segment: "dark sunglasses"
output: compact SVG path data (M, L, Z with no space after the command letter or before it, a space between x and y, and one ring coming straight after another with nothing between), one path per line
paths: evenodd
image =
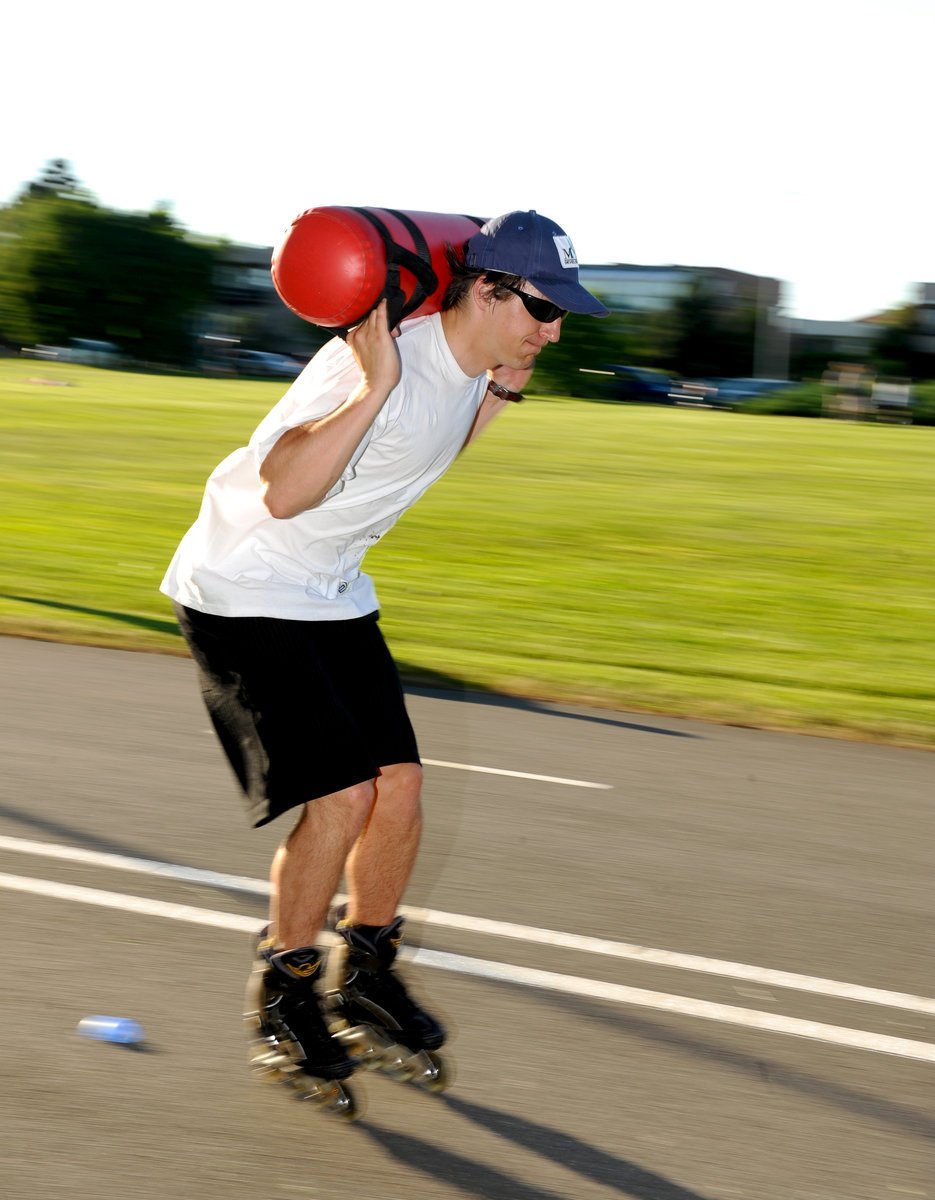
M567 316L568 311L543 298L533 296L518 288L510 285L499 284L506 290L519 297L527 311L538 323L551 323L558 319Z

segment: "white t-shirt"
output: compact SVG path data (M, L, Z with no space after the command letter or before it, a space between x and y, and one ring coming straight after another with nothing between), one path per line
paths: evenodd
M314 620L341 620L365 615L379 608L373 582L359 568L366 552L452 463L466 440L486 391L487 376L467 377L450 351L438 313L406 322L397 341L402 367L401 379L356 450L342 476L320 505L288 519L272 518L263 503L259 468L277 439L289 429L334 411L356 387L361 375L348 347L337 337L323 347L256 430L247 445L235 451L219 464L207 481L199 517L181 541L160 589L182 605L207 613L229 616L261 616Z

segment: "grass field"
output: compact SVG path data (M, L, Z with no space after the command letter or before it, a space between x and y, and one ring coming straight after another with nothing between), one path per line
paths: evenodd
M534 399L507 412L366 560L381 595L384 629L407 678L750 725L928 746L935 745L935 429ZM133 649L183 653L168 602L156 590L176 542L196 515L204 479L216 462L244 440L287 385L117 373L0 359L2 522L0 632Z

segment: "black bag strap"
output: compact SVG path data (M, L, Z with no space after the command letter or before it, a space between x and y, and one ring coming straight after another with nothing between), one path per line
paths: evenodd
M400 312L399 321L403 319L417 310L438 287L439 281L431 261L431 254L426 240L420 228L407 214L398 210L387 210L403 224L411 236L418 259L413 259L411 253L394 243L394 263L405 267L416 277L416 285L409 301L404 303Z
M391 329L417 309L438 286L438 278L433 268L427 243L420 229L408 216L396 210L385 210L397 218L406 228L413 240L415 251L410 250L396 242L384 222L373 212L364 208L354 208L355 212L367 219L380 235L384 244L387 266L386 282L378 301L386 298L388 305L388 321ZM399 272L401 267L410 272L417 281L412 296L407 300L401 286Z
M386 283L373 307L386 297L389 328L393 329L403 320L417 310L438 287L438 277L432 265L430 250L421 229L404 211L389 209L382 210L394 216L406 229L412 239L415 250L410 250L396 242L385 223L370 209L353 206L352 211L365 218L378 233L383 241L387 265ZM412 294L407 300L400 283L399 268L405 268L416 280ZM340 337L345 338L349 327L333 331ZM479 228L485 223L481 218L469 217Z

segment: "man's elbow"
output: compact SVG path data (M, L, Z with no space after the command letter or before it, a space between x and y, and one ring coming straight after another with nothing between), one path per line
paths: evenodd
M271 481L266 481L263 490L262 497L263 503L270 516L278 520L285 520L295 516L301 510L297 508L294 499L288 496L281 487L275 487Z
M279 520L286 520L296 515L295 511L287 505L279 503L278 501L267 496L264 496L264 505L272 518Z
M298 498L294 495L290 495L281 488L267 482L264 488L262 498L264 506L272 518L279 520L285 520L293 518L303 512L316 507L321 503L323 496Z

